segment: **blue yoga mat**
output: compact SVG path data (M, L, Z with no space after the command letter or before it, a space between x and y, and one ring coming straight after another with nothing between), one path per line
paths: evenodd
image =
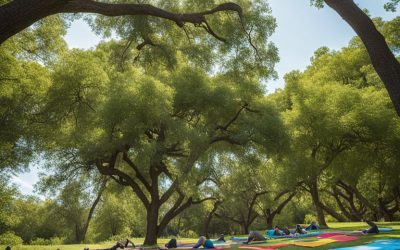
M271 238L289 238L298 238L311 237L315 237L321 234L323 232L308 232L305 234L289 235L281 236L277 236L273 235L274 231L275 230L268 230L266 233L267 236Z
M389 239L387 240L376 240L372 243L364 245L351 247L341 248L336 248L333 250L399 250L400 248L400 240Z
M246 237L231 237L230 239L234 241L247 241L248 238Z
M391 228L378 228L379 230L379 232L390 232L394 230Z

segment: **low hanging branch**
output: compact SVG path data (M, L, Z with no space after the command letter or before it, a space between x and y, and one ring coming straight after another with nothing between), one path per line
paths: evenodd
M400 117L400 64L389 48L382 34L378 31L370 17L365 13L355 4L353 0L324 0L326 4L337 12L352 28L362 40L368 52L373 66L386 88L397 113Z
M147 4L127 4L107 3L90 0L15 0L0 6L0 44L12 36L30 26L37 21L51 15L61 13L94 13L109 16L123 16L127 15L134 16L150 16L157 17L173 21L180 27L184 27L185 23L190 23L200 27L206 27L206 31L217 39L225 42L225 39L216 34L209 25L206 20L206 16L221 12L225 12L232 11L237 13L242 22L242 9L239 5L230 2L221 4L212 9L198 12L188 13L175 13Z

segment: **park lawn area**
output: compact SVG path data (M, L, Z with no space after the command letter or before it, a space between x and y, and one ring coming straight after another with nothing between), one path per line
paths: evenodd
M332 243L320 247L308 248L310 247L292 246L284 247L279 249L287 250L302 249L306 249L325 250L334 248L355 246L360 245L379 239L397 238L400 239L400 222L380 222L376 224L380 227L389 227L394 229L395 231L388 233L384 233L368 236L361 236L358 240L350 242ZM115 242L105 242L107 243L95 244L79 244L57 245L44 246L32 245L21 245L12 247L12 250L54 250L58 249L63 250L83 250L86 246L90 249L110 248ZM364 222L347 222L345 223L328 223L329 229L322 230L328 232L341 231L358 231L368 227ZM178 243L192 243L197 241L197 239L183 238L178 238ZM269 240L268 243L273 244L289 241L286 239L278 239L276 240ZM142 244L144 240L143 238L132 238L133 242L136 244ZM164 245L169 239L162 239L157 240L160 246ZM314 236L309 238L305 238L304 241L308 241L316 238ZM0 249L5 249L5 246L0 246ZM226 240L230 238L230 236L226 236ZM237 250L237 246L231 248ZM241 235L241 237L245 237L245 235Z
M359 236L359 240L349 242L345 242L331 243L323 246L311 248L309 247L294 246L290 246L279 248L284 250L305 249L326 250L334 248L356 246L361 245L375 240L382 239L396 238L400 239L400 222L379 222L376 224L380 227L386 227L393 228L395 231L388 233L383 233L375 235L367 236ZM358 231L369 227L363 222L347 222L345 223L328 223L329 229L324 229L323 231L331 232L338 231ZM306 240L315 239L314 237L310 238L306 238Z

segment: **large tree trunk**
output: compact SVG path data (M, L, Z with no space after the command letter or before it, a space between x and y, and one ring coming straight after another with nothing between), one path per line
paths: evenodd
M269 229L273 228L273 222L274 218L271 216L272 217L268 217L266 220L267 229Z
M400 115L400 64L390 50L383 36L376 28L370 17L366 14L351 0L325 0L325 2L341 16L353 29L362 40L366 48L371 59L372 64L385 86L393 103L398 115Z
M205 222L204 220L203 230L203 234L201 234L207 237L205 238L209 238L209 226L214 215L216 211L221 203L222 202L218 201L217 202L216 201L212 210L211 210L207 216Z
M323 210L321 206L318 189L316 181L314 181L309 185L310 191L310 193L315 207L318 221L319 225L324 227L328 227L326 222Z
M147 223L146 234L144 242L144 245L149 246L158 244L157 243L157 237L159 233L158 221L159 207L158 202L152 202L150 205L150 209L147 213Z
M244 234L248 235L249 233L249 229L250 225L248 223L244 223L242 224L243 232Z
M186 23L201 24L207 21L204 16L223 11L234 11L238 13L241 18L242 10L240 6L234 3L224 3L219 5L212 9L194 13L173 13L153 6L148 4L113 4L91 0L15 0L0 6L0 44L12 36L27 28L39 20L51 15L59 13L95 13L110 16L137 15L144 15L158 17L174 21L180 28ZM210 29L206 31L217 39L225 41Z

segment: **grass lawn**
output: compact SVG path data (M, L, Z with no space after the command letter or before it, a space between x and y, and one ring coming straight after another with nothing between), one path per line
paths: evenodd
M384 222L380 223L377 223L379 227L390 227L396 230L389 233L384 233L375 235L367 236L360 236L358 240L350 242L336 243L331 243L324 246L311 248L307 247L293 246L284 247L279 249L287 250L298 249L311 249L320 250L336 248L340 247L344 247L355 246L370 242L379 239L387 239L389 238L400 239L400 222ZM63 245L41 246L34 246L28 245L16 246L12 247L12 250L58 250L56 249L65 250L83 250L86 246L90 249L104 248L111 247L115 242L108 242L110 243L98 244L79 244ZM328 232L339 231L358 231L364 229L368 227L365 223L359 222L349 223L329 223L330 229L322 230ZM288 239L278 239L268 241L272 244L283 242L288 242ZM178 239L178 242L194 242L198 239ZM134 238L133 241L136 244L141 244L144 239L142 238ZM164 245L169 239L159 239L158 241L159 245ZM316 238L309 237L302 240L311 240ZM5 246L0 246L0 250L5 249ZM238 247L232 247L232 249L236 249ZM229 239L228 235L225 239Z

